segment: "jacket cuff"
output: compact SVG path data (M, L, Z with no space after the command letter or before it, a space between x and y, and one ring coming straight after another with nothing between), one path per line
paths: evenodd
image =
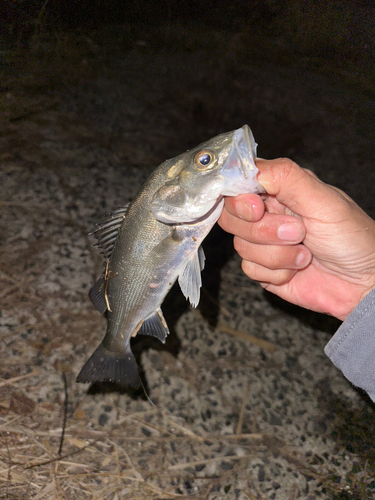
M352 384L365 390L369 395L371 399L375 402L375 288L369 293L368 293L346 319L325 347L324 352L344 375Z

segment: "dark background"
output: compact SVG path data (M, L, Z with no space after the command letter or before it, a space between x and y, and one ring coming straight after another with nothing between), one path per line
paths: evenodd
M11 45L16 40L26 43L30 35L38 25L46 29L81 29L86 30L129 22L143 23L156 26L176 21L195 23L195 29L202 31L209 26L219 29L240 30L266 30L269 35L281 36L292 41L293 37L301 28L305 28L304 36L308 38L312 37L311 29L315 34L316 45L322 42L320 36L326 35L324 51L334 51L336 46L346 44L346 49L355 56L355 49L364 51L373 56L375 47L374 36L374 3L370 0L333 0L329 2L322 0L301 1L297 0L235 0L229 2L225 0L138 0L133 1L49 0L3 0L0 5L1 38ZM308 39L305 48L302 39L299 49L307 50Z

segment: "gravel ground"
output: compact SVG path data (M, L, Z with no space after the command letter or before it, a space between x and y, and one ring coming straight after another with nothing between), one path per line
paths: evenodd
M128 27L113 32L110 45L108 35L67 36L51 56L41 50L34 59L10 64L1 89L2 132L0 138L1 245L0 284L1 303L0 432L0 499L165 499L169 498L228 499L369 499L375 497L374 404L349 384L325 356L322 349L340 324L335 320L293 307L271 297L241 273L239 258L233 252L231 238L216 227L204 243L207 259L201 303L197 311L189 307L176 286L162 306L172 332L165 346L152 339L135 339L134 349L142 371L147 397L106 384L89 387L75 384L76 374L104 335L106 321L94 309L86 295L103 265L87 234L109 212L129 201L157 164L218 133L249 124L258 142L260 157L289 156L327 181L341 187L374 217L374 173L373 88L362 72L312 58L293 59L274 41L266 43L243 34L212 31L201 36L182 26L170 26L160 33ZM65 63L63 53L73 46L75 55ZM54 73L50 61L65 69ZM65 430L63 447L58 458L63 426ZM57 74L52 88L48 79Z

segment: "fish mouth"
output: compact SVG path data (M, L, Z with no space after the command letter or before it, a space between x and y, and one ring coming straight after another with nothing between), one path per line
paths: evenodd
M248 125L244 125L241 129L236 130L234 134L233 141L235 150L236 150L241 162L241 168L243 176L245 179L249 177L249 171L252 172L255 166L254 159L256 156L256 149L257 145L255 141L251 131Z
M227 159L222 172L225 178L225 187L221 194L225 196L237 196L238 194L251 192L256 193L264 192L264 190L258 182L256 177L258 170L255 164L256 150L257 145L255 141L252 132L247 124L242 127L234 131L232 149Z

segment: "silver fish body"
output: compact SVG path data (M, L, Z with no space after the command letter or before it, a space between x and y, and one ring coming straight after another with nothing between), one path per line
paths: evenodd
M94 233L107 260L105 272L90 291L90 296L97 309L103 313L107 310L107 331L103 341L82 369L77 378L78 382L110 381L134 387L139 386L138 370L130 346L130 338L137 334L154 335L164 343L169 331L160 308L166 295L177 279L184 294L194 307L198 304L201 284L201 271L204 266L204 255L201 244L221 214L225 195L234 196L241 193L264 191L256 179L257 169L254 162L256 144L249 128L246 124L240 129L220 135L162 164L154 171L128 207L118 211Z

